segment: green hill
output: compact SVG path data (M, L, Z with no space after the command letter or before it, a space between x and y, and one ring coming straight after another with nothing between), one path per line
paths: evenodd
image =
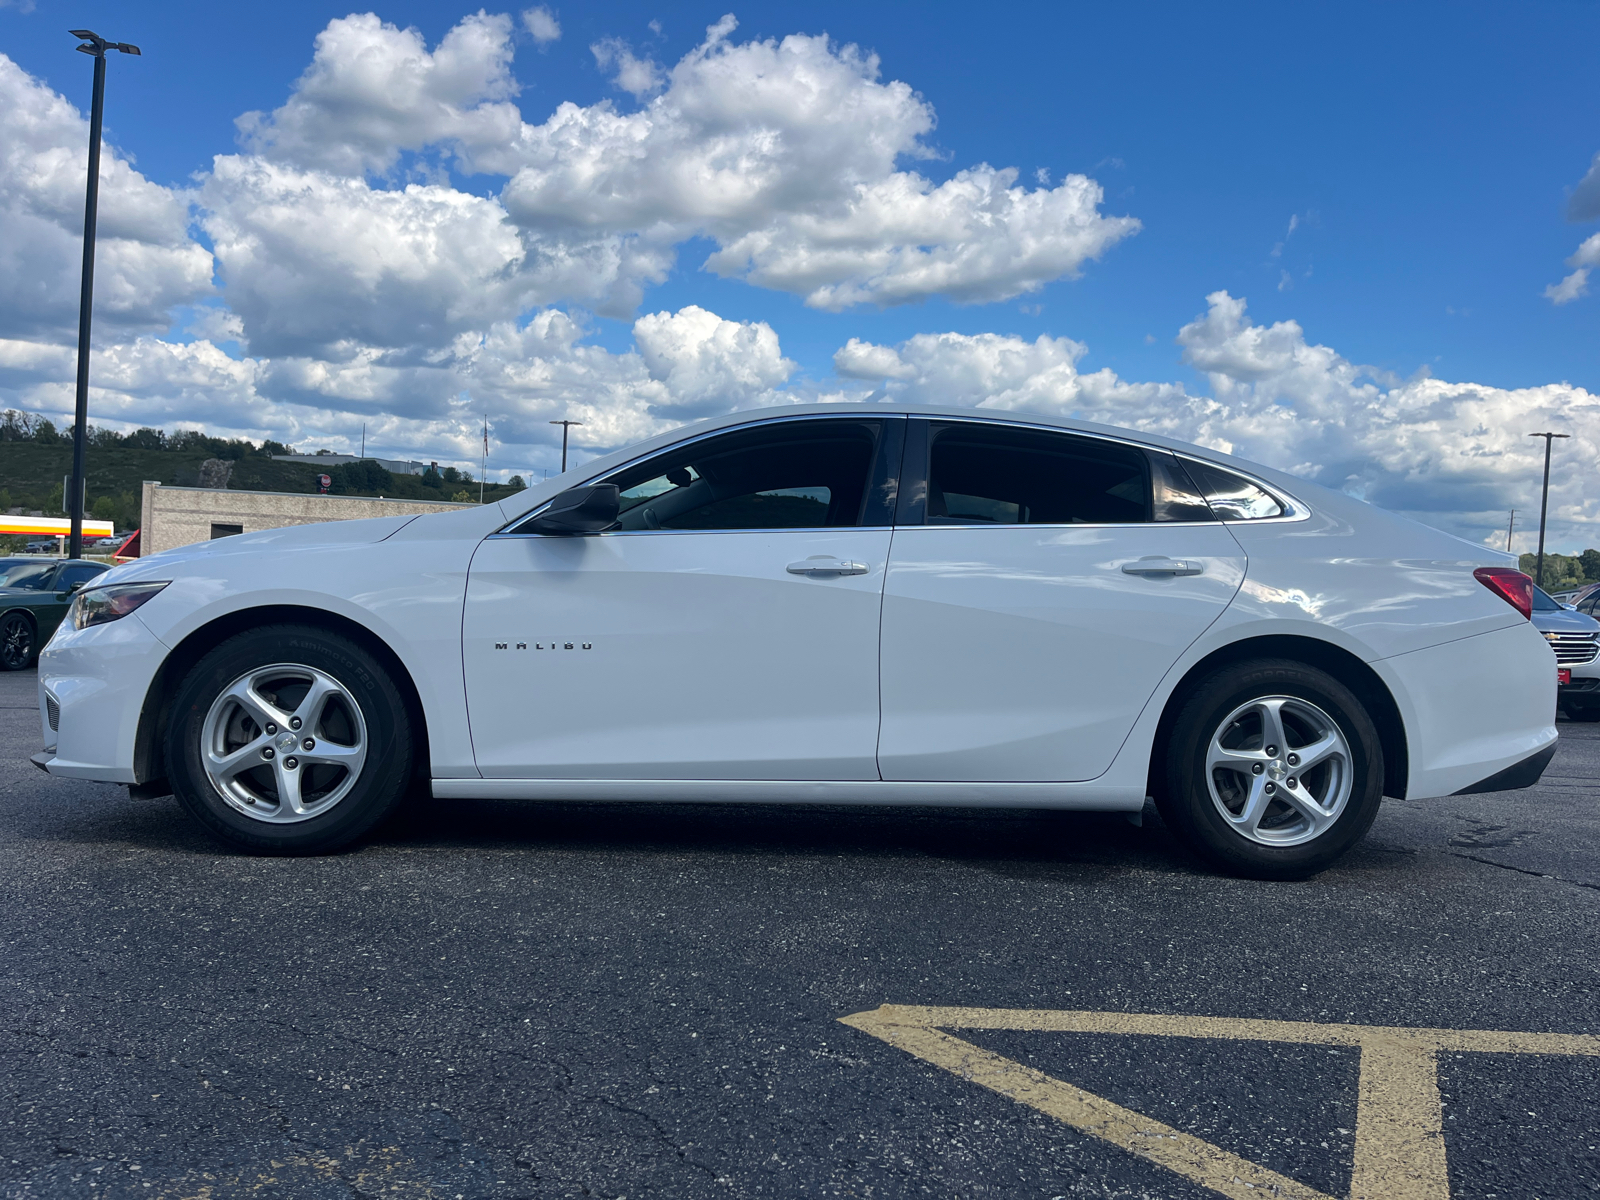
M479 486L470 474L450 468L420 476L392 474L371 460L331 467L273 461L271 453L289 453L291 448L273 443L260 446L241 441L225 441L187 432L168 437L159 430L143 430L125 436L91 427L86 457L87 513L114 522L120 532L138 527L142 485L147 479L174 486L199 486L202 464L214 458L232 464L227 489L299 493L317 493L319 473L333 477L332 493L436 501L479 500ZM39 418L8 411L0 415L0 512L18 508L51 516L64 516L62 480L71 470L71 437ZM521 489L507 484L487 484L482 491L485 502L493 502Z

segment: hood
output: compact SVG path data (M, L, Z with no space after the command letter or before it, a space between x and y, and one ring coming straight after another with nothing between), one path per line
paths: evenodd
M1542 633L1550 632L1573 633L1591 633L1600 632L1600 622L1585 614L1574 611L1564 610L1558 612L1534 612L1531 619L1533 626Z
M169 577L176 566L198 560L238 554L253 554L315 546L369 544L384 540L416 519L416 514L387 517L320 522L236 535L194 543L135 559L115 567L97 578L97 583L117 583Z

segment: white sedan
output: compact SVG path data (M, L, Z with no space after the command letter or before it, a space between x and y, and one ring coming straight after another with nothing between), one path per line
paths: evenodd
M1169 827L1215 866L1257 878L1299 878L1325 867L1364 835L1384 796L1421 798L1532 785L1555 751L1556 662L1528 617L1532 584L1502 556L1271 469L1158 437L1047 417L909 407L817 405L740 414L665 434L499 503L451 513L303 526L192 545L119 566L82 594L39 660L45 751L34 759L52 775L127 783L136 796L175 795L194 818L232 845L262 853L325 852L364 835L416 784L434 797L1019 806L1137 813L1152 795Z

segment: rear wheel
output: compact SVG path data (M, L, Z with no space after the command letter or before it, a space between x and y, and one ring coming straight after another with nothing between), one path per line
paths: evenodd
M407 788L413 758L410 724L404 701L384 668L361 646L337 634L302 626L269 626L236 636L209 652L185 677L169 728L167 759L174 792L188 812L220 838L244 850L271 854L308 854L332 851L364 835L391 810Z
M0 619L0 670L12 671L26 669L34 660L37 647L34 625L28 616L20 612L13 612Z
M1260 879L1299 879L1317 873L1347 851L1369 828L1381 803L1384 772L1381 745L1375 725L1357 697L1330 674L1291 660L1259 660L1222 668L1201 681L1180 706L1155 773L1158 807L1165 821L1201 856L1229 873Z

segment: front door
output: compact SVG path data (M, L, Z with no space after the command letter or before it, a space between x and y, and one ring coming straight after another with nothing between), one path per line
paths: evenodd
M509 532L487 538L474 557L468 583L463 642L472 738L479 770L488 778L850 780L877 779L878 626L903 419L811 417L775 420L687 442L599 480L620 486L623 506L618 529L598 535L562 537Z
M915 421L907 441L903 499L885 590L882 639L883 710L879 762L884 780L1080 781L1103 775L1165 672L1226 607L1243 579L1245 558L1237 542L1192 489L1173 456L1113 441L1000 423Z

